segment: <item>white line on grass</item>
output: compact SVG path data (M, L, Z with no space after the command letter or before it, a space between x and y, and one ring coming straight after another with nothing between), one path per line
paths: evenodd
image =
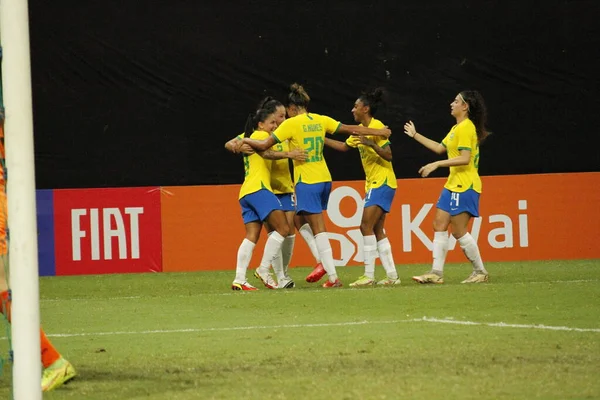
M492 323L468 321L463 321L446 318L446 319L423 317L420 321L435 323L466 325L474 325L505 328L530 329L562 331L587 332L600 332L600 329L596 328L578 328L562 326L550 326L541 324L537 325L519 324L510 324L502 322Z
M270 326L266 325L235 327L209 328L198 328L163 330L131 331L99 332L66 333L52 334L48 334L49 337L75 337L98 336L133 335L158 334L189 333L210 332L238 331L249 330L282 329L312 328L346 326L385 324L416 323L423 322L427 323L450 324L469 326L483 326L501 328L528 329L576 332L589 332L600 333L600 328L579 328L563 326L551 326L540 324L512 324L501 322L483 322L456 320L451 318L440 319L433 317L423 317L414 319L379 321L362 321L331 323L309 324L299 324L277 325ZM5 336L0 339L6 339Z

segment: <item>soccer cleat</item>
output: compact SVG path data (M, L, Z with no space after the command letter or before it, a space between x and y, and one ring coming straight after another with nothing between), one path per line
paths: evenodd
M254 291L258 290L258 289L247 282L241 283L233 282L232 285L232 290L237 291Z
M267 288L272 289L277 289L277 283L274 279L271 273L261 274L258 269L254 271L254 276L260 280Z
M487 273L484 273L480 271L473 271L471 275L466 279L461 282L462 283L481 283L488 282L489 276Z
M294 288L295 286L295 285L294 281L290 278L283 278L285 279L281 279L278 283L278 287L279 289L283 289Z
M341 287L343 286L339 279L335 279L337 280L334 282L329 281L331 280L327 280L322 286L324 288L328 288Z
M322 264L323 263L318 263L310 274L306 277L306 281L311 283L318 282L326 273L326 272Z
M375 282L374 279L369 277L365 275L364 275L360 277L356 280L356 281L349 284L350 287L358 287L373 286Z
M443 277L442 277L436 274L430 273L426 273L426 274L419 276L413 276L412 279L417 282L421 284L428 284L432 283L439 284L444 284Z
M398 278L394 279L387 277L389 278L386 278L377 282L377 285L390 286L399 285L401 284L401 280Z
M41 384L42 391L47 392L55 389L68 382L74 378L77 374L72 364L63 358L61 357L47 368L43 372Z

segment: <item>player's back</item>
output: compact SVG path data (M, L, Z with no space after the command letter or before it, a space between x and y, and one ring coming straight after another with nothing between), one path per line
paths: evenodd
M294 174L296 183L318 183L331 181L331 176L323 155L323 151L326 133L334 133L339 127L340 123L327 116L311 113L303 113L288 119L281 124L274 133L278 141L290 140L290 149L299 148L306 150L308 159L304 162L294 161Z

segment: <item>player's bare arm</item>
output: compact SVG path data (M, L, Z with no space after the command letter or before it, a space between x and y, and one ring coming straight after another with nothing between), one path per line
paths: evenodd
M369 136L381 136L387 138L392 134L391 130L387 126L383 128L377 129L365 127L361 125L349 125L341 124L336 133L341 133L350 135Z
M442 160L427 164L419 169L419 173L422 177L426 177L438 168L441 167L448 167L468 165L470 161L471 155L471 150L461 150L459 156L450 159Z
M271 160L290 159L298 161L306 161L308 157L308 153L303 149L297 149L299 148L286 152L275 151L270 149L263 152L258 152L263 158Z
M247 138L245 138L241 141L245 144L247 144L255 150L260 152L261 151L265 151L277 143L277 141L274 136L269 136L269 137L263 140L259 140Z
M344 142L332 139L325 137L325 146L332 148L337 151L345 152L349 150L351 148Z
M404 126L404 133L408 136L414 139L421 144L430 150L438 154L444 154L446 151L445 147L440 143L434 141L422 135L416 131L416 128L413 122L409 120Z

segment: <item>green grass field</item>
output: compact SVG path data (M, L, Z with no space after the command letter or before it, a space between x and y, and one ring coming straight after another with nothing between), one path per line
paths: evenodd
M295 268L290 271L298 286L294 289L274 291L261 287L253 277L249 280L262 289L257 292L231 292L232 271L214 272L41 278L40 290L43 326L59 350L75 365L80 376L71 383L43 396L48 399L372 399L600 399L600 260L508 263L489 263L490 284L460 285L471 269L468 264L447 265L444 285L424 286L413 283L409 277L429 269L424 265L398 266L403 285L394 288L326 289L303 281L310 268ZM11 399L11 370L7 365L0 379L0 398ZM362 267L337 268L345 285L362 274ZM1 341L2 356L7 354L7 339ZM377 278L383 278L383 269L377 266Z

